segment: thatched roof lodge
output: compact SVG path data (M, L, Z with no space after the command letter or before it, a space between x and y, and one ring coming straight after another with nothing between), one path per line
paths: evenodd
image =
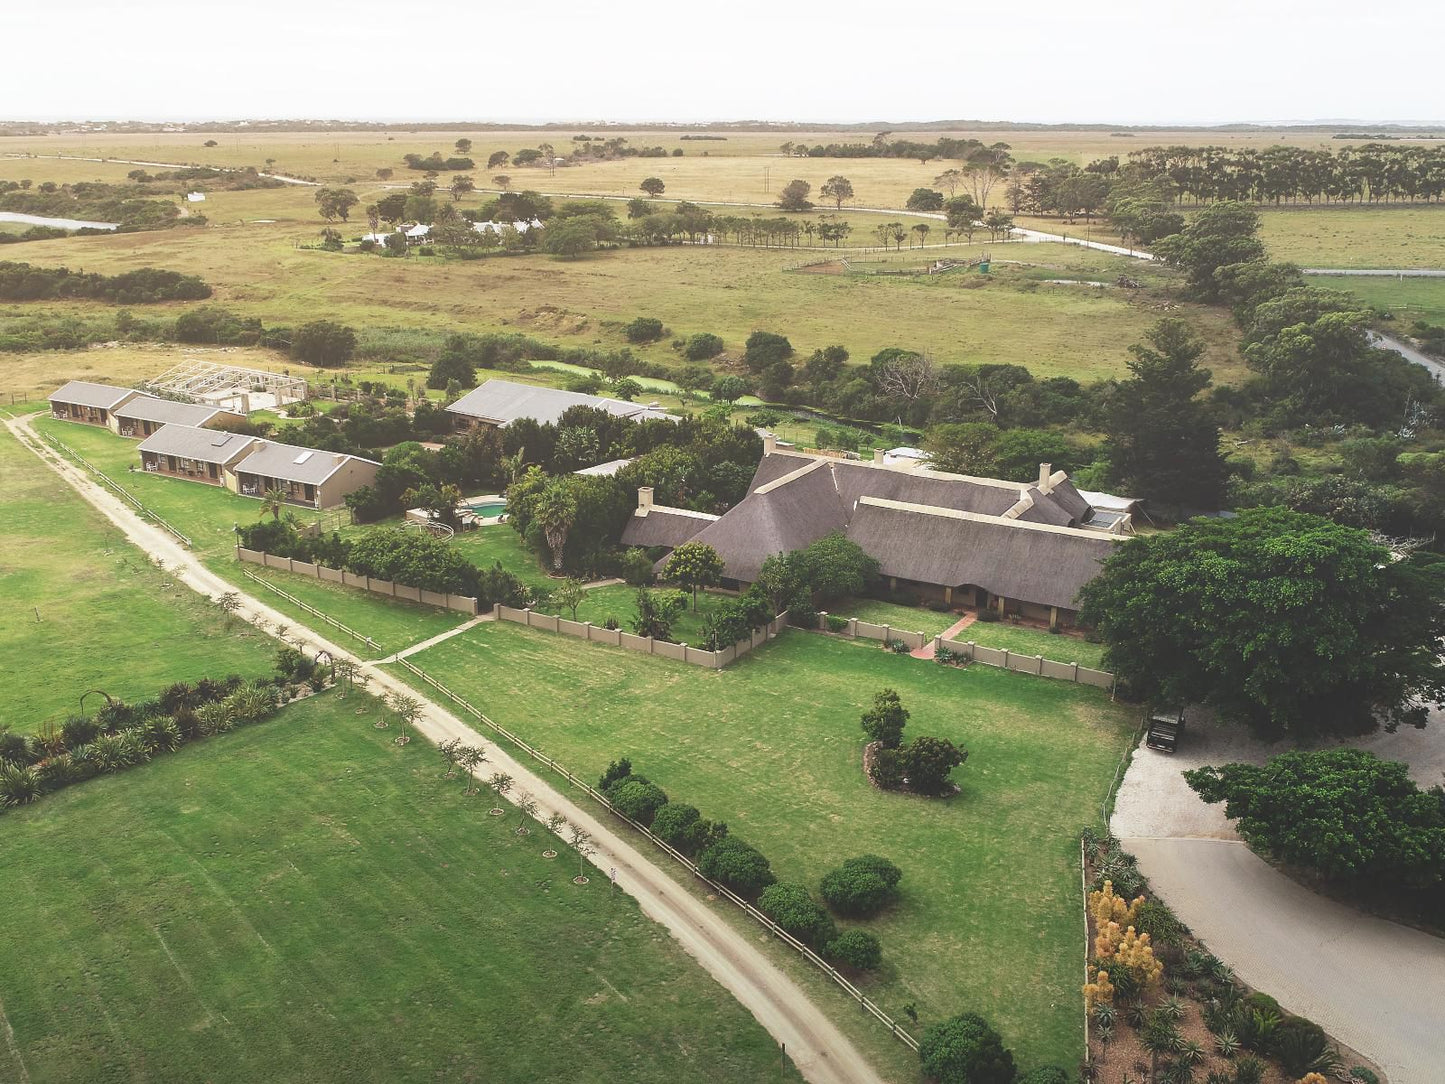
M769 438L746 497L720 518L654 504L651 490L640 490L638 508L624 529L621 541L630 545L674 547L693 538L713 546L724 560L726 578L739 584L752 583L767 556L802 548L832 532L841 532L876 559L894 589L905 587L928 599L997 610L1056 624L1074 619L1078 592L1095 574L1129 523L1128 516L1099 515L1064 474L1043 463L1037 478L1024 483L934 472L915 462L855 461L781 450Z

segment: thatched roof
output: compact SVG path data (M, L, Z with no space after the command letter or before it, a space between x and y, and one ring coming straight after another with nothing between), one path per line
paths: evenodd
M636 509L624 527L621 536L623 545L647 547L662 546L674 548L691 539L720 518L714 515L666 506L653 505Z
M847 536L880 562L882 574L917 582L949 586L976 585L1005 598L1070 609L1077 607L1076 597L1081 587L1099 573L1099 563L1110 554L1117 537L1099 533L879 499L864 496L852 514Z
M802 549L827 534L847 528L847 515L826 460L806 459L800 466L793 457L766 457L763 464L774 458L788 459L796 469L754 487L750 495L695 537L714 547L724 561L726 577L746 581L755 580L764 560L771 555Z

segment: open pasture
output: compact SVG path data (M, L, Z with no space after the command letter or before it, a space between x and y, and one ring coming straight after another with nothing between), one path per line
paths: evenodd
M1132 711L1094 691L979 666L957 671L871 647L795 630L724 671L712 672L506 623L478 626L412 658L502 724L582 774L592 775L623 754L678 801L694 805L767 853L779 878L811 884L846 857L868 852L889 856L904 869L900 903L866 925L881 939L886 964L868 992L891 1015L915 1001L924 1025L957 1011L986 1005L1023 1066L1076 1063L1080 1040L1078 930L1078 827L1095 820L1132 726ZM908 733L944 735L971 752L968 762L954 773L963 793L938 801L878 791L862 776L860 713L880 688L895 687L912 713ZM835 994L820 993L820 1003L845 1021L858 1011ZM546 690L546 708L536 706L537 690ZM875 1046L891 1041L876 1027Z
M370 725L380 708L364 696L339 701L331 693L290 706L266 723L204 742L118 776L95 779L4 816L0 877L9 889L0 947L7 1043L0 1051L0 1077L39 1084L83 1080L342 1081L643 1082L800 1079L759 1025L603 876L573 886L576 857L545 860L542 850L563 845L534 824L531 835L517 836L518 816L488 817L488 799L463 796L461 780L442 780L441 760L425 741L400 749Z

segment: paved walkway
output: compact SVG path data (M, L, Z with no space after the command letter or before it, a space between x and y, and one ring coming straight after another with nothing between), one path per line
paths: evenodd
M1183 769L1232 761L1259 763L1287 747L1257 743L1241 728L1227 727L1192 713L1178 754L1169 755L1138 746L1119 793L1110 826L1164 900L1244 981L1275 996L1286 1009L1315 1020L1342 1041L1381 1064L1393 1084L1439 1084L1445 1074L1445 940L1362 913L1314 893L1276 871L1241 843L1219 805L1204 804L1182 779ZM1403 728L1395 734L1379 733L1354 744L1410 764L1412 777L1424 786L1438 784L1445 773L1445 718L1436 712L1425 731Z
M540 821L556 812L589 833L597 849L589 859L604 874L615 868L617 887L635 898L644 913L665 927L682 948L741 1003L785 1049L805 1079L813 1084L884 1084L881 1077L833 1023L754 943L765 936L760 929L745 934L734 929L720 914L675 881L617 833L610 822L599 821L521 763L414 688L257 599L218 576L164 530L140 518L80 468L57 454L32 430L33 417L4 420L9 430L144 552L162 560L176 579L209 598L235 591L242 604L235 617L269 628L282 623L309 637L309 646L357 662L377 693L404 693L420 700L424 711L414 730L434 743L454 738L486 747L488 759L479 775L503 770L514 778L513 800L527 793L538 803Z
M964 629L968 627L977 620L977 615L973 613L967 613L941 634L943 639L953 639ZM912 657L923 659L933 659L934 647L932 639L928 639L920 648L910 652Z
M411 646L380 660L371 661L366 664L372 666L389 664L409 657L467 631L478 624L495 620L495 614L490 610L472 618L450 630L444 632Z

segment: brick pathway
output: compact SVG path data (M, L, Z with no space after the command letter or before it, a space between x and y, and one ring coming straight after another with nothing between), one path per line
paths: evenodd
M953 639L959 633L977 620L977 615L973 613L968 613L941 634L943 639ZM923 659L929 659L933 657L934 648L932 639L925 641L924 645L910 653L912 657Z

